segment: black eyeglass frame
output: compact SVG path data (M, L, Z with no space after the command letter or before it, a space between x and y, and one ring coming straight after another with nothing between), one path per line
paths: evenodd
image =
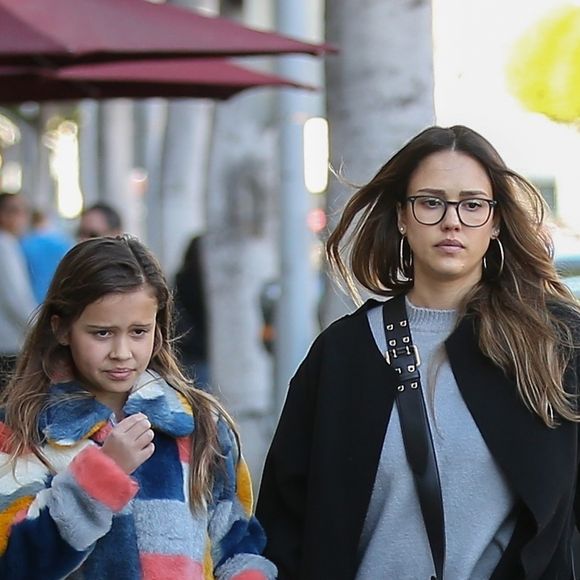
M439 197L430 195L419 195L415 196L410 196L405 198L405 203L410 202L414 218L415 218L417 222L423 225L436 225L442 222L447 214L449 206L454 206L459 222L466 227L475 228L482 227L489 222L493 211L498 204L498 200L492 200L485 198L476 197L463 199L459 201L449 201ZM440 218L434 222L426 223L418 219L415 210L415 201L419 199L436 199L444 204L444 210ZM471 202L474 201L480 201L488 203L488 215L484 222L478 225L474 225L466 224L461 217L459 210L460 205Z

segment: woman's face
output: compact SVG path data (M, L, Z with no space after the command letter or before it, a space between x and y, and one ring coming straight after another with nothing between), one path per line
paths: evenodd
M486 200L493 200L492 184L484 168L475 160L464 153L453 151L442 151L430 155L421 162L412 175L408 186L407 197L424 196L415 201L415 214L409 201L398 208L398 230L406 236L413 253L414 275L414 286L446 282L459 282L467 288L472 287L480 280L482 273L482 260L492 237L497 237L499 232L498 221ZM478 227L469 227L460 221L456 205L448 205L442 220L433 225L426 225L417 220L432 222L442 215L444 207L441 201L458 202L465 200L461 208L461 217L468 223L480 223L489 214L489 219Z

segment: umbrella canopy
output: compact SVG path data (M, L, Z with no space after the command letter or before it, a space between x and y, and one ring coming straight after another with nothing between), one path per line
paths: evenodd
M226 99L245 89L266 86L286 86L313 89L279 76L252 70L221 59L188 59L81 65L56 69L21 67L0 67L0 102L45 101L70 100L87 98L102 99L126 97L133 98L164 97L168 98L191 97Z
M58 66L66 64L145 58L195 57L295 53L319 54L333 49L327 45L305 43L273 33L258 31L221 17L212 17L170 4L154 4L145 0L0 0L0 64Z

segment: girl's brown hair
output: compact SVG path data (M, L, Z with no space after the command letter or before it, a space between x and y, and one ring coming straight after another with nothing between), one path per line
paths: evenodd
M31 450L50 468L41 451L42 437L37 428L39 416L46 406L51 377L57 375L62 366L74 368L68 346L61 345L51 326L54 315L59 318L58 334L65 333L88 305L111 293L133 292L147 285L153 290L158 304L153 352L149 368L159 374L173 388L184 396L192 407L196 422L196 429L193 438L190 477L190 498L192 509L201 508L210 496L215 469L220 461L216 418L222 416L235 431L232 421L219 403L210 395L193 387L180 370L172 345L173 313L172 297L158 261L141 242L129 236L87 239L73 247L60 262L44 302L37 313L22 350L14 377L1 395L0 403L5 411L5 421L13 433L11 440L14 458Z
M418 134L391 158L368 183L358 190L347 203L340 220L327 242L327 256L331 265L347 285L354 297L360 299L356 282L377 295L392 296L408 292L413 286L412 271L408 277L403 272L409 265L405 254L405 264L400 265L399 250L400 236L397 227L397 206L405 199L410 178L421 161L431 154L441 151L459 151L478 161L488 174L498 206L496 210L501 226L499 239L505 251L505 267L500 271L501 258L495 243L490 244L486 257L487 266L479 283L467 294L460 308L461 315L468 313L477 319L481 351L515 379L522 400L551 428L557 424L557 417L580 421L573 396L564 389L563 376L575 349L574 332L579 311L573 296L557 275L552 258L552 242L544 224L545 204L540 194L529 181L508 168L494 147L478 133L464 126L454 126L449 128L430 127ZM562 308L572 315L562 318Z

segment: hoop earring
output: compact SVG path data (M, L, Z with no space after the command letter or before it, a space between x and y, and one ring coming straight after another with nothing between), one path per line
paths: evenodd
M499 238L492 238L492 242L494 239L497 243L497 245L500 261L498 270L496 274L493 278L498 280L503 271L505 262L505 255L503 245ZM486 255L484 255L483 260L483 269L487 276L489 275Z
M413 264L413 257L411 249L408 243L409 249L407 259L405 256L404 241L405 243L406 235L402 235L399 241L399 270L404 277L408 280L413 280L413 274L412 270Z

